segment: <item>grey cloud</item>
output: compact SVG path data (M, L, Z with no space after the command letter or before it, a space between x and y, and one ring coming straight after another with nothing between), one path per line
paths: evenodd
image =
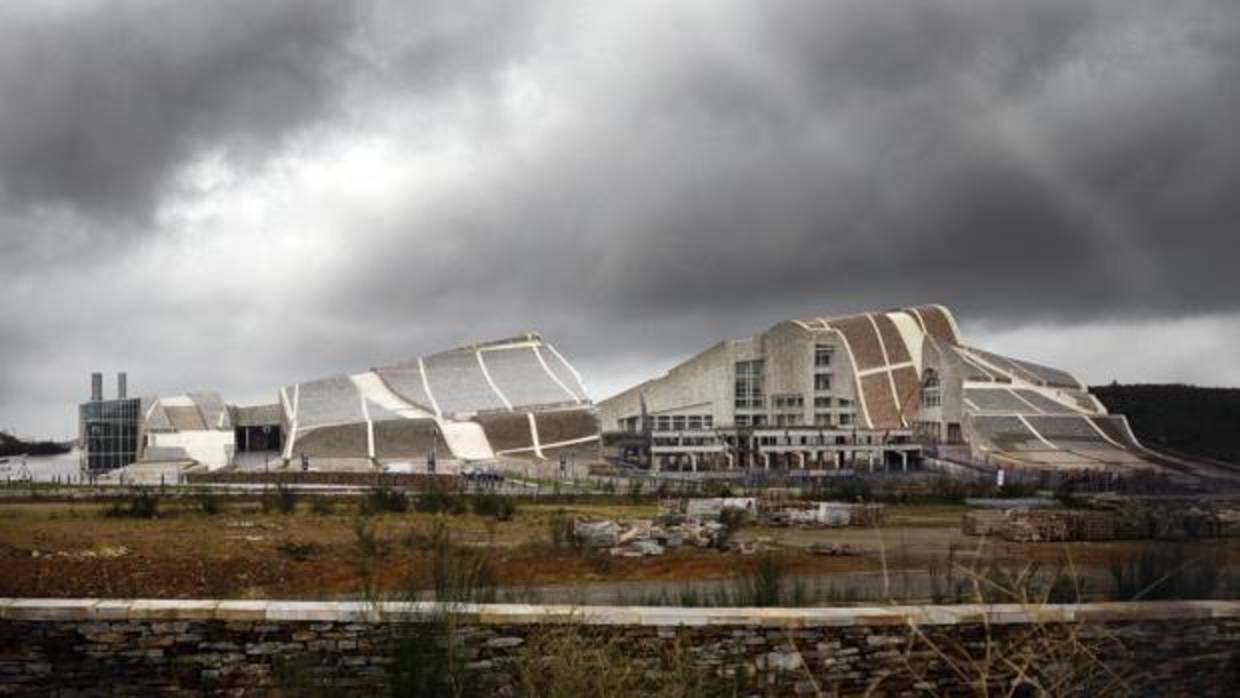
M232 0L202 4L171 4L154 2L11 4L0 10L0 90L5 106L0 111L0 193L17 209L66 207L96 219L126 221L128 230L141 226L168 186L169 176L201 150L219 146L238 156L274 150L289 130L319 118L341 86L333 83L349 62L345 42L354 24L353 4L330 1L258 3Z
M951 304L966 325L997 335L1034 322L1049 335L1106 319L1150 326L1174 317L1237 317L1240 201L1240 7L1228 0L1053 0L1020 4L996 0L662 3L397 3L240 3L234 6L81 5L76 12L0 9L0 227L0 267L19 279L47 273L48 297L11 307L0 385L28 397L55 375L88 370L94 356L133 366L137 354L153 389L214 386L235 393L435 350L458 342L539 328L587 370L666 364L717 339L755 331L783 318L928 301ZM203 290L155 274L124 281L131 253L86 250L101 237L175 237L176 232L148 214L169 201L168 179L201 151L224 150L243 180L282 152L313 160L333 144L380 135L393 162L419 161L443 133L462 142L459 180L418 173L438 186L371 208L328 210L333 234L311 269L291 268L272 250L273 268ZM68 296L93 287L92 308L71 314L72 357L43 368L30 341ZM527 114L512 106L513 81L525 80L558 120L549 132L527 140ZM86 257L118 284L144 284L142 294L79 283L67 269ZM96 349L92 333L124 316L130 331ZM284 220L263 220L249 234L282 227Z
M1240 41L1233 10L1220 1L1175 7L1149 3L1043 3L1027 6L980 2L888 3L768 3L707 26L719 36L651 37L622 69L564 50L561 62L583 61L570 94L584 121L527 170L496 173L480 187L431 211L412 212L408 229L357 262L375 281L335 299L383 311L380 297L478 294L472 306L483 313L493 291L522 293L531 305L591 303L592 313L606 317L802 306L811 295L824 307L936 298L981 318L1080 320L1101 314L1139 315L1236 309L1237 287L1222 271L1235 255L1233 191L1240 175L1230 123L1240 122L1240 67L1227 47ZM437 261L419 274L399 274L400 260L421 255ZM612 70L624 71L626 93L610 90Z

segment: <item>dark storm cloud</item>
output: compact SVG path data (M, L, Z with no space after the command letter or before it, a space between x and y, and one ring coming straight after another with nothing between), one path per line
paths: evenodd
M598 322L648 325L654 316L681 323L686 315L705 313L750 317L754 328L784 316L939 299L972 318L1008 322L1236 311L1240 287L1228 271L1240 251L1234 231L1240 159L1232 129L1240 120L1239 10L1226 1L1177 4L1067 1L1040 3L761 3L705 23L669 11L664 28L645 32L624 66L603 62L570 41L549 49L573 74L568 98L581 119L526 168L495 171L455 197L397 218L387 242L360 256L322 296L341 311L391 319L410 310L405 298L466 309L485 318L521 313L566 319L563 331L589 339L592 350L608 343L572 311L584 307Z
M965 324L1005 331L1034 322L1048 330L1113 319L1133 323L1239 315L1240 138L1240 7L1229 0L1049 0L1021 3L992 0L646 3L375 2L65 3L0 10L0 269L21 292L9 296L0 389L35 395L35 377L83 370L96 356L139 357L156 390L172 389L186 365L215 367L193 383L232 391L361 367L470 340L539 328L588 370L663 361L791 317L938 300L955 308ZM197 158L217 152L251 202L290 198L316 215L295 220L299 206L275 207L274 219L224 213L209 234L155 215L215 194L172 193L175 178ZM74 361L39 367L48 316L62 319ZM381 145L377 172L334 165L331 154L374 137ZM157 261L96 242L123 236L162 241ZM238 250L198 258L210 235L234 235ZM328 184L298 185L298 167L326 169ZM333 199L332 192L386 188L396 195ZM85 259L98 269L85 279L65 270ZM274 160L294 176L262 180ZM91 304L65 304L71 294L90 294ZM257 254L270 265L236 263Z
M340 87L333 82L349 60L341 45L353 25L353 4L318 0L307 2L262 2L230 1L192 4L143 2L11 3L0 9L0 91L5 106L0 111L0 191L14 207L67 207L101 219L143 219L157 202L174 170L203 149L222 146L243 154L252 149L270 152L289 129L316 119Z

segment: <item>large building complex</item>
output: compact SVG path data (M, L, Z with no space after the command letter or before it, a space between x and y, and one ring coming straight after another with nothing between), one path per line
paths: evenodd
M274 403L254 406L228 406L217 393L196 393L156 398L102 400L97 374L91 401L80 407L85 469L99 471L138 463L196 465L211 469L289 463L310 465L323 470L362 470L398 464L430 466L438 462L486 463L507 457L526 459L597 458L600 433L596 411L576 371L553 346L534 333L507 339L475 344L359 373L339 375L280 387Z
M935 457L1000 466L1044 469L1156 467L1160 460L1137 443L1123 416L1110 415L1078 379L1064 371L982 350L965 343L953 315L943 306L929 305L885 311L784 321L753 337L723 341L657 377L599 404L604 431L620 432L619 443L654 468L697 471L739 468L832 469L846 467L908 467L932 451Z

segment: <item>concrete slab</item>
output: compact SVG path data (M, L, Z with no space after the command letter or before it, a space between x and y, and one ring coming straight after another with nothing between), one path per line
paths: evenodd
M94 599L18 599L3 608L4 618L8 620L44 620L51 621L74 620L94 620L94 609L98 601Z
M200 600L151 599L147 600L136 600L130 604L128 619L135 620L208 620L213 618L219 602L212 600Z
M362 611L361 606L368 605L360 602L311 602L271 601L266 603L265 621L345 622L369 619L368 615Z
M224 621L252 622L266 620L269 601L220 601L215 610L214 619Z
M115 621L128 619L132 601L124 599L103 599L98 602L95 607L95 620L111 620Z

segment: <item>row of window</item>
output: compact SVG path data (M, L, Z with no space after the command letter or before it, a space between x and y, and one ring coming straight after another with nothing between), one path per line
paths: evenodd
M832 414L814 414L814 427L852 427L855 423L855 415L851 413L842 413L835 415L835 422L832 421ZM749 415L737 414L735 418L735 425L739 427L762 427L770 425L766 415ZM775 427L784 427L804 426L802 422L802 416L797 414L776 415Z
M658 415L650 417L654 431L695 431L710 430L714 428L712 415Z
M804 397L800 395L776 395L772 397L772 406L775 408L796 408L803 407L805 403ZM852 401L845 398L840 398L836 399L828 396L816 396L813 400L813 405L815 409L827 409L831 408L835 405L845 408L851 407Z
M741 409L761 409L764 404L764 383L763 376L764 362L761 360L737 361L735 367L735 407Z

